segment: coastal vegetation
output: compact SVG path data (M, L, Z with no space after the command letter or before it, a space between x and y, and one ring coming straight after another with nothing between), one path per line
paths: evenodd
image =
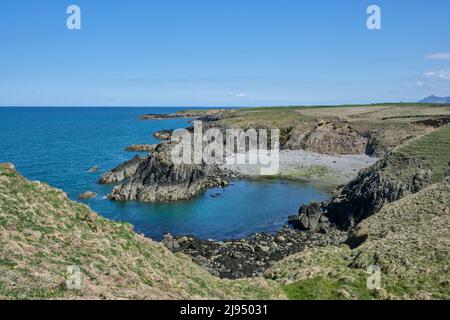
M276 283L262 279L245 279L233 281L220 279L211 275L182 254L173 254L162 245L135 233L131 225L109 221L90 210L87 206L69 200L64 192L39 182L30 182L15 171L12 165L0 165L0 298L17 299L47 299L51 298L78 299L194 299L198 298L225 299L229 298L252 299L285 298L284 294ZM65 284L68 277L67 268L74 265L81 269L81 288L77 290L69 290Z
M450 105L420 104L384 104L361 106L301 107L207 110L180 112L167 118L189 117L203 120L207 127L279 128L281 132L283 169L280 178L343 182L333 192L330 201L303 206L291 220L300 224L300 229L286 228L273 235L257 234L245 239L221 242L166 235L160 244L135 233L131 225L106 220L84 205L69 200L64 192L39 182L30 182L17 173L12 165L0 164L0 297L18 299L67 298L140 298L279 299L450 299L449 267L450 177ZM109 197L115 200L170 201L190 198L212 186L225 186L228 181L246 175L200 165L175 167L166 156L170 143L162 142L147 156L134 158L103 175L99 182L103 184L118 184ZM83 287L79 290L69 290L66 285L69 266L80 266ZM368 270L372 265L381 269L381 287L373 290L367 286ZM146 120L166 119L164 116L147 115ZM359 170L348 171L357 164Z
M450 284L448 274L450 255L449 251L450 241L448 227L450 220L450 177L438 183L430 186L420 192L384 206L380 212L361 222L349 237L349 242L355 239L366 239L356 248L352 249L347 245L311 249L291 256L280 262L266 272L265 277L284 283L284 289L289 298L300 299L450 299ZM381 267L381 290L369 290L366 284L368 276L367 269L371 264Z

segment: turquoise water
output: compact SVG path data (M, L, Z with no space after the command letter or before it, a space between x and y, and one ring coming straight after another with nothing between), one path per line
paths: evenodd
M166 113L181 110L180 108L0 108L0 162L13 162L18 171L29 179L43 181L63 190L75 201L78 195L88 190L98 193L96 198L83 201L96 211L109 219L128 222L134 225L135 230L157 240L165 233L169 232L175 235L191 234L204 239L214 239L219 240L243 237L255 232L273 232L286 224L287 216L296 212L301 204L314 200L323 200L328 198L327 190L319 189L310 183L297 183L278 180L244 181L235 181L228 188L210 190L192 200L169 204L163 203L149 204L136 202L116 203L103 198L111 191L111 186L100 186L97 182L101 174L131 158L135 154L123 151L128 145L143 143L157 143L152 134L156 130L185 127L189 124L186 119L138 121L137 117L145 113ZM99 166L100 172L92 174L87 171L94 166ZM210 197L219 192L220 196Z

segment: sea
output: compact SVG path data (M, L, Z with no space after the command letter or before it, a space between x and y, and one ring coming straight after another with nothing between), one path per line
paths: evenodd
M191 200L168 203L114 202L105 198L113 187L97 184L101 174L132 158L136 153L124 151L126 147L133 144L151 144L159 142L151 135L157 130L184 128L190 125L188 119L150 120L144 121L138 120L139 116L148 113L170 113L190 108L150 107L146 108L126 107L0 107L0 162L11 162L22 175L31 180L44 182L65 191L71 199L85 203L98 213L108 219L133 224L135 231L155 240L160 240L166 232L176 236L185 235L192 235L202 239L224 240L242 238L257 232L273 233L287 224L288 215L297 214L300 206L313 200L318 201L330 198L327 190L312 183L277 179L240 180L234 181L226 188L216 188L208 190ZM93 191L98 194L94 199L78 200L78 196L85 191ZM88 171L96 165L100 170L95 174Z

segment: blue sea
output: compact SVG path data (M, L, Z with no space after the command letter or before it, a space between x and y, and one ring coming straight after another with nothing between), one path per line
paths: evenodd
M256 232L274 232L286 224L288 215L297 213L301 204L308 203L312 200L323 200L328 198L327 191L309 183L275 180L234 181L228 188L209 190L192 200L173 203L163 203L115 202L105 199L112 187L99 185L97 181L102 174L137 154L123 151L130 144L157 143L151 134L157 130L182 128L189 125L187 119L156 120L142 121L136 119L141 115L147 113L171 113L183 108L26 108L0 108L0 162L12 162L20 173L29 179L42 181L67 192L70 198L77 200L79 194L89 190L98 193L97 197L83 201L100 214L109 219L131 223L136 231L159 241L166 232L175 235L191 234L204 239L219 240L241 238ZM99 173L90 173L88 169L99 165ZM210 196L220 192L218 197Z

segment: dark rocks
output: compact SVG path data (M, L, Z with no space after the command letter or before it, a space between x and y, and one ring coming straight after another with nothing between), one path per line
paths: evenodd
M214 198L218 197L222 195L221 193L213 193L215 194L211 194L210 197Z
M190 256L195 263L205 268L211 273L218 276L231 279L260 276L270 267L276 262L290 255L301 251L307 248L319 246L338 245L346 241L347 233L331 228L327 228L327 232L323 234L314 232L300 231L288 228L284 228L275 234L258 233L250 236L244 239L224 241L201 240L191 236L185 236L174 239L171 235L164 236L163 242L172 252L182 252Z
M228 177L231 175L226 171L215 165L197 164L174 164L171 157L171 151L173 147L173 143L163 143L158 145L155 151L148 157L139 162L137 167L129 179L120 185L114 188L108 198L115 201L137 200L146 202L161 201L165 202L190 199L206 189L214 187L224 187L228 185Z
M328 202L321 203L317 202L313 202L310 204L301 206L299 210L299 215L295 215L289 216L288 221L289 224L296 229L301 230L317 231L321 232L328 227L328 218L324 214L324 207Z
M439 117L428 118L430 119L421 120L414 122L414 124L419 125L430 126L428 127L438 128L450 123L450 117L446 116L437 116Z
M329 218L331 222L344 229L349 229L355 227L359 222L376 213L381 209L384 204L393 202L402 198L407 195L418 192L431 183L432 172L427 169L419 169L412 159L402 159L392 153L388 153L384 158L368 168L361 171L356 178L340 189L333 197L329 204L325 205L325 215ZM418 168L415 172L413 168Z
M316 231L324 220L322 219L323 215L323 209L320 203L314 202L310 204L302 206L299 211L299 222L301 227L306 230Z
M163 120L181 118L187 118L191 115L187 113L183 114L177 113L171 113L169 114L147 114L143 115L138 118L140 120Z
M301 229L301 223L300 225L299 215L290 215L288 218L288 224L296 229Z
M396 201L405 195L408 189L405 184L398 180L382 174L381 170L384 164L380 161L370 168L362 171L356 178L342 188L335 196L327 207L327 215L333 223L344 229L348 229L353 227L362 220L379 211L385 203Z
M384 156L388 151L388 150L379 139L376 133L377 132L370 132L366 134L367 138L367 142L366 146L365 153L366 154L372 157L377 157L379 158Z
M134 158L126 162L106 173L102 175L99 181L100 184L112 184L120 182L134 175L137 169L141 163L146 158L135 156Z
M154 152L155 148L156 150L157 145L153 144L138 144L134 145L131 145L126 148L125 151L136 152Z
M167 141L171 139L172 134L174 130L161 130L156 132L152 135L156 138L163 141Z
M432 171L428 169L424 170L421 170L417 173L414 176L412 182L412 190L413 192L417 192L421 190L431 183L430 182L432 175Z

